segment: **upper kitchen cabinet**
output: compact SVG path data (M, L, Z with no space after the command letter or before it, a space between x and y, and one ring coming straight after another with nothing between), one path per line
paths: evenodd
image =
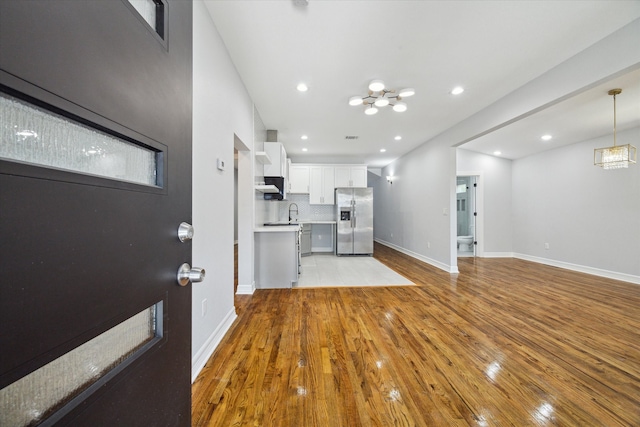
M310 190L310 178L309 165L303 165L291 164L289 170L289 192L299 194L309 194Z
M350 187L367 187L367 170L366 165L351 166L344 165L340 166L335 166L335 188Z
M264 164L263 168L264 176L267 177L286 177L287 167L287 163L286 152L283 145L278 142L264 142L264 151L271 160L271 164Z
M335 168L332 166L318 166L309 166L309 204L334 205L335 175Z

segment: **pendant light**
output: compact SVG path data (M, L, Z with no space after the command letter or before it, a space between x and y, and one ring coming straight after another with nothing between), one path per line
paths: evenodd
M602 148L598 148L594 150L594 164L601 167L606 170L624 168L628 168L630 164L636 163L637 150L636 147L630 144L622 145L616 145L616 95L620 94L623 91L619 88L610 90L608 94L613 96L614 106L614 124L613 128L614 142L613 146Z

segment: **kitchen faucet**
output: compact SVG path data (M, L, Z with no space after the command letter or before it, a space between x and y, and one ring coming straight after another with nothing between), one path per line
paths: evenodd
M292 215L291 217L292 211L292 206L296 205L295 206L295 211L294 211L296 215L296 220L299 213L298 210L298 205L295 203L291 203L289 206L289 222L293 221L292 220Z

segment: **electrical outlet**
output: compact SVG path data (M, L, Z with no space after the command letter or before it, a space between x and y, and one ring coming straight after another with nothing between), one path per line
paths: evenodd
M427 248L430 248L430 242L427 242Z
M550 247L549 243L545 243L544 246L545 250L549 250L550 248Z
M393 238L393 233L390 233L390 237Z
M202 317L204 317L206 315L207 311L207 300L206 298L202 300Z

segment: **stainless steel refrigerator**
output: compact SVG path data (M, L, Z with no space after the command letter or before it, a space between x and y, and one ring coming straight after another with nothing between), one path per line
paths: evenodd
M372 188L336 188L335 192L336 200L336 220L337 224L336 229L337 255L373 255L373 193Z

